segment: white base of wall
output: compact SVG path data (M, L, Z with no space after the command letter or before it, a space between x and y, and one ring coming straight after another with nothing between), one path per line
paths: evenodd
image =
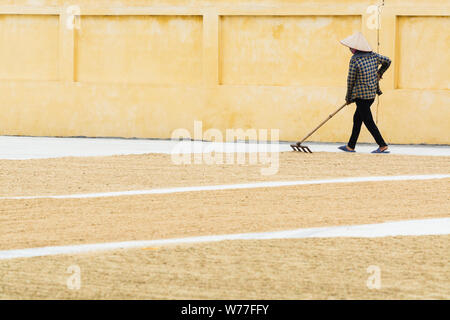
M0 136L0 159L20 160L65 157L73 156L77 157L123 155L130 154L163 153L168 154L172 152L195 153L208 151L223 152L283 152L292 150L287 142L272 145L264 143L259 144L253 143L215 143L196 141L184 141L133 139L107 138L67 138ZM435 156L450 156L450 146L404 145L390 145L391 154ZM343 144L329 143L308 143L304 143L314 152L343 152L336 148ZM369 153L378 147L374 144L362 144L357 146L357 153Z

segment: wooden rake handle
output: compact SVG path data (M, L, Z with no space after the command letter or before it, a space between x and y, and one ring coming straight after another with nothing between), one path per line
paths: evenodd
M335 112L331 114L322 122L313 130L298 143L299 144L301 144L302 143L314 133L329 120L349 103L345 102L343 105L338 108Z

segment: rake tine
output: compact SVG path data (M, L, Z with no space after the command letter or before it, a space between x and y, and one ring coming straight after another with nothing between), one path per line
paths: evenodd
M306 153L312 153L312 151L308 148L310 147L300 145L299 148L301 148L302 151Z
M301 146L301 148L302 148L304 152L308 153L312 153L312 151L308 148L310 147L305 146Z
M307 153L311 153L313 152L309 149L310 148L306 146L302 146L302 145L298 143L296 144L292 144L290 145L293 150L295 151Z

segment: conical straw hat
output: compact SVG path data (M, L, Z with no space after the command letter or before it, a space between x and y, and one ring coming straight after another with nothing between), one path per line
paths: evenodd
M373 50L370 46L370 45L361 32L356 32L356 33L340 41L341 43L342 44L348 47L359 50L360 51L364 51L369 52Z

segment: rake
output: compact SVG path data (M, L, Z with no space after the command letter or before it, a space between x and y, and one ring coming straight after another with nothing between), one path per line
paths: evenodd
M329 120L342 109L349 103L346 102L341 106L333 113L329 115L327 119L326 119L321 123L313 130L306 136L300 141L295 144L290 145L294 151L309 153L313 153L312 152L307 146L302 146L301 144L314 133Z

